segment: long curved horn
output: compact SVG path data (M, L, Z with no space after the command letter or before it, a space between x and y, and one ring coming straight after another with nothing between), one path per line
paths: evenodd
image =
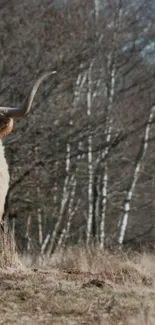
M32 89L28 95L24 100L23 103L20 108L5 107L1 107L0 105L0 115L2 112L2 116L5 117L13 117L11 118L19 117L23 117L28 114L28 113L30 110L36 93L42 81L47 77L52 74L56 74L57 73L56 71L52 71L52 72L47 73L42 76L38 79L37 80L34 85Z

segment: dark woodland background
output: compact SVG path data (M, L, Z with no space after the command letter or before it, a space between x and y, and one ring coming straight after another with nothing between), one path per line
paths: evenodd
M56 70L56 74L47 78L38 91L31 113L25 119L15 121L14 130L4 141L11 179L9 192L6 202L5 217L14 228L17 244L20 251L37 251L52 253L57 246L85 243L99 243L101 247L108 247L117 243L131 246L141 243L155 243L155 120L153 108L155 104L155 8L153 1L145 0L138 1L128 0L99 1L83 0L61 1L43 0L0 0L0 105L19 106L37 78L43 73ZM122 240L118 239L124 226L125 231Z

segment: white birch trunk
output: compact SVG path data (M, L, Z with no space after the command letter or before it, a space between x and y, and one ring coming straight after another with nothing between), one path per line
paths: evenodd
M88 171L89 175L88 192L88 213L87 230L87 244L89 244L91 239L92 222L93 216L93 173L92 158L93 160L92 153L92 136L89 136L88 139Z
M41 255L44 255L45 251L46 248L50 240L51 236L50 234L47 234L42 244L41 249Z
M74 209L73 208L75 196L76 188L77 184L77 180L75 179L76 175L78 172L78 165L77 168L75 170L75 177L73 179L72 189L70 197L69 205L68 210L68 218L66 227L63 231L61 242L62 243L63 238L64 240L64 244L66 243L69 237L70 227L71 229L71 223L76 211L77 211L79 204L80 200L79 199ZM77 161L80 161L83 157L83 155L78 155L77 157ZM79 141L78 148L81 149L82 145L81 141L80 143Z
M74 99L73 106L75 106L76 107L80 100L82 92L83 92L84 86L86 82L87 78L87 72L84 72L82 77L82 74L79 74L76 82L76 85L74 93Z
M95 208L95 213L96 229L96 237L98 243L100 240L100 210L101 196L100 185L101 181L101 177L99 174L97 177L97 185L96 183L97 189L97 196Z
M58 247L60 247L65 244L65 243L67 240L69 236L69 233L71 225L72 219L74 215L75 211L73 207L74 203L76 188L77 183L75 179L74 177L72 185L72 189L70 193L70 197L68 209L68 218L66 227L64 227L60 236L58 243Z
M68 201L69 195L69 180L70 162L70 152L71 150L70 143L67 143L66 150L66 176L64 181L63 192L61 204L59 216L54 228L52 235L50 239L51 242L50 243L47 255L49 256L52 254L54 247L58 231L60 226L63 219L63 216L67 201Z
M27 252L29 252L31 247L31 243L30 232L31 216L31 214L28 215L26 230L25 238L27 239Z
M42 220L41 209L38 209L37 217L38 219L38 230L39 244L41 246L43 241L43 237L42 224Z
M89 176L88 185L88 214L87 227L87 231L86 235L87 237L87 245L89 245L90 244L92 227L93 211L93 164L92 145L92 137L90 134L88 137L88 178ZM88 119L91 114L92 108L92 70L94 62L94 60L92 60L88 72L88 82L87 101L87 111Z
M65 241L66 243L69 237L69 234L71 226L71 223L73 218L75 214L78 209L80 200L78 200L78 201L73 211L73 209L72 209L69 215L69 216L66 229Z
M41 246L43 241L43 237L42 222L41 209L39 208L38 207L37 212L38 228L38 234L39 244L41 248ZM38 201L40 198L40 189L41 188L37 187Z
M120 231L119 235L118 242L120 246L122 245L124 240L125 234L127 227L129 215L131 207L131 202L136 185L141 167L148 147L149 138L151 126L155 113L155 106L153 106L150 111L149 117L147 123L143 139L138 153L136 162L135 163L135 167L131 181L128 189L126 195L124 202L124 212L122 220L122 225L121 223Z
M58 199L58 186L57 179L57 175L58 161L55 163L55 176L54 189L54 193L53 198L54 204L56 204Z
M60 235L57 246L57 249L64 247L64 239L66 232L66 228L63 228L63 229Z
M69 233L73 216L74 216L75 210L73 207L75 194L77 181L75 180L77 169L78 168L76 168L74 176L72 174L73 183L71 184L72 188L72 189L69 196L68 194L69 205L68 208L68 218L66 227L64 227L61 233L58 243L58 247L62 246L64 240L65 241L66 241L69 235ZM81 95L83 91L85 83L87 79L87 72L82 73L78 75L76 82L74 94L74 98L73 105L75 107L78 105L81 98ZM79 149L81 149L82 145L81 141L79 144ZM78 155L77 160L79 160L81 159L81 155ZM71 123L72 125L74 124L72 123ZM67 165L69 165L68 162Z
M100 248L104 248L105 230L105 220L106 216L107 200L108 177L108 166L107 159L109 152L111 140L112 132L112 108L114 99L115 91L115 86L116 74L115 59L110 57L110 61L111 61L111 59L114 60L112 64L111 74L110 87L108 104L107 111L107 116L106 135L106 145L105 149L102 153L101 156L101 160L104 161L104 172L102 190L102 209L101 214L100 233ZM110 62L108 64L109 64L110 67Z
M102 190L102 207L101 216L100 233L100 248L104 248L105 231L105 219L106 215L107 201L107 195L108 179L108 166L107 162L105 162L104 169L103 183Z
M66 149L67 152L66 157L66 177L64 182L63 193L61 204L59 217L54 229L52 236L48 233L42 245L41 250L42 254L44 254L46 248L50 240L51 240L48 251L48 255L50 255L53 250L57 234L57 232L62 221L63 215L63 213L69 198L69 188L68 190L69 184L69 173L71 160L70 159L70 152L71 150L70 143L68 143ZM77 78L75 87L74 96L73 106L76 106L79 102L81 97L81 93L82 91L87 78L87 75L86 71L83 75L79 74ZM66 233L66 228L64 228L60 236L58 244L60 246ZM57 196L56 194L57 192L57 181L55 181L54 188L55 195L54 196L54 201L56 204L57 200ZM69 214L69 221L67 222L71 223L71 217ZM70 121L70 125L74 125L72 121ZM56 168L58 163L57 161L56 166Z
M107 199L108 177L108 165L107 160L109 153L110 146L112 134L112 122L113 124L112 110L114 99L115 93L116 71L116 64L115 59L116 55L115 51L116 51L115 47L117 32L118 32L120 20L122 16L122 10L123 9L119 8L119 14L117 20L113 23L115 24L114 29L113 41L112 44L113 48L109 55L108 61L107 63L107 67L108 73L110 69L110 89L107 89L107 97L109 93L107 112L107 117L105 134L106 138L106 146L101 155L101 159L104 163L104 174L103 178L102 199L102 210L101 214L100 233L100 247L102 248L104 247L105 231L105 221L106 215Z

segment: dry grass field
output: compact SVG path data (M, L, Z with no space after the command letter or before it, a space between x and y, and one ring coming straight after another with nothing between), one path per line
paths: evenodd
M129 255L122 253L112 254L96 249L88 251L82 248L68 248L65 252L61 252L54 254L50 261L42 260L42 264L33 266L31 264L30 258L22 256L20 264L16 255L13 263L13 251L7 260L8 250L1 254L0 283L0 324L9 325L9 324L24 325L39 325L43 324L50 325L110 325L151 325L155 324L155 256L146 253Z

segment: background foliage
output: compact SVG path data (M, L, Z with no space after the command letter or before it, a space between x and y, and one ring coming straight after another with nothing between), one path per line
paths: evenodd
M101 247L118 243L119 245L143 241L154 243L154 211L155 207L154 192L155 181L154 176L154 138L155 134L154 121L154 99L155 90L154 49L155 7L152 1L117 1L83 1L79 0L71 1L10 0L0 3L0 68L1 74L0 97L1 105L20 105L25 95L36 79L42 73L56 70L56 74L46 80L38 93L31 112L27 118L21 121L16 121L13 133L5 140L6 154L10 168L11 182L6 204L5 215L13 224L19 249L52 253L58 245L83 242L90 243L99 242Z

